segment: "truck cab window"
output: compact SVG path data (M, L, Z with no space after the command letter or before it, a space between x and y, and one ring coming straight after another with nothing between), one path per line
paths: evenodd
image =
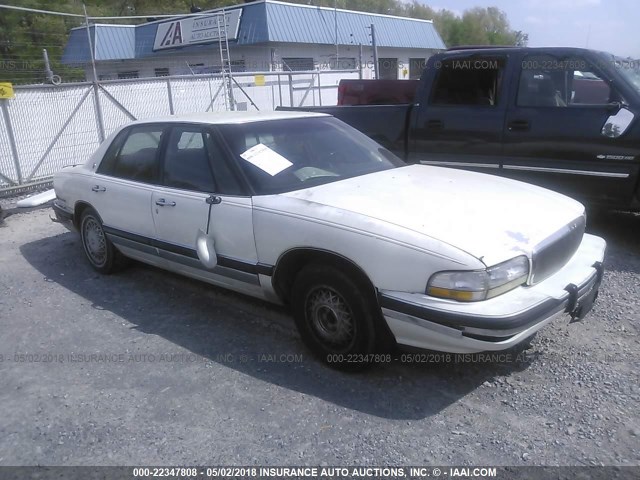
M440 69L432 93L431 103L437 105L480 106L489 107L497 105L499 99L498 96L506 62L504 58L474 56L447 59L441 62Z
M519 82L517 104L523 107L565 107L589 105L605 105L611 102L620 100L619 96L614 92L607 81L585 60L581 58L559 58L548 56L528 56L522 63L522 70Z

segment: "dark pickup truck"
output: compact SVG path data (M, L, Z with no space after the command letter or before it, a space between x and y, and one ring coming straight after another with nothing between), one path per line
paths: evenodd
M283 110L310 110L329 113L358 129L396 153L407 162L462 168L501 175L540 185L572 196L592 205L629 210L640 210L640 62L616 57L606 53L574 48L459 48L437 54L428 60L412 104L339 106L312 108L283 108Z

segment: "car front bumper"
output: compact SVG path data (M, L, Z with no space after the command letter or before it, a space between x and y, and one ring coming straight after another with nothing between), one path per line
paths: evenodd
M563 268L539 284L520 287L500 296L480 302L464 303L404 292L380 291L379 298L384 317L398 344L425 349L455 353L471 353L509 349L525 340L556 318L565 317L579 321L590 311L597 297L603 274L602 264L607 243L601 238L585 234L579 249Z

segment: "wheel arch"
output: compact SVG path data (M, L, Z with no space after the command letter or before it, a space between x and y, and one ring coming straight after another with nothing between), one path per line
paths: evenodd
M371 300L377 301L377 290L373 283L363 269L356 263L344 256L331 251L310 247L298 247L289 250L282 254L278 260L275 267L272 282L275 291L285 304L290 304L290 295L294 280L300 271L306 266L313 263L318 263L324 265L329 265L348 273L366 293L372 296Z
M83 212L88 208L92 209L96 211L92 205L85 201L77 201L74 207L73 224L79 232L80 228L80 223ZM95 213L99 216L99 214Z
M298 247L287 251L281 255L276 264L272 280L272 284L275 291L284 304L291 305L291 292L296 276L306 266L312 264L318 264L326 266L331 266L346 274L361 288L367 302L372 303L374 314L373 320L377 334L376 342L381 351L392 351L396 345L395 338L383 316L377 289L362 267L348 258L337 253L321 249L309 247Z

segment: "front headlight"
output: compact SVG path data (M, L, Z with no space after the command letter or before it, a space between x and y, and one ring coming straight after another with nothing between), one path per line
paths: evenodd
M431 296L467 302L482 301L505 293L526 282L529 274L529 259L525 256L520 256L482 271L460 271L440 272L432 275L428 283L426 293Z

